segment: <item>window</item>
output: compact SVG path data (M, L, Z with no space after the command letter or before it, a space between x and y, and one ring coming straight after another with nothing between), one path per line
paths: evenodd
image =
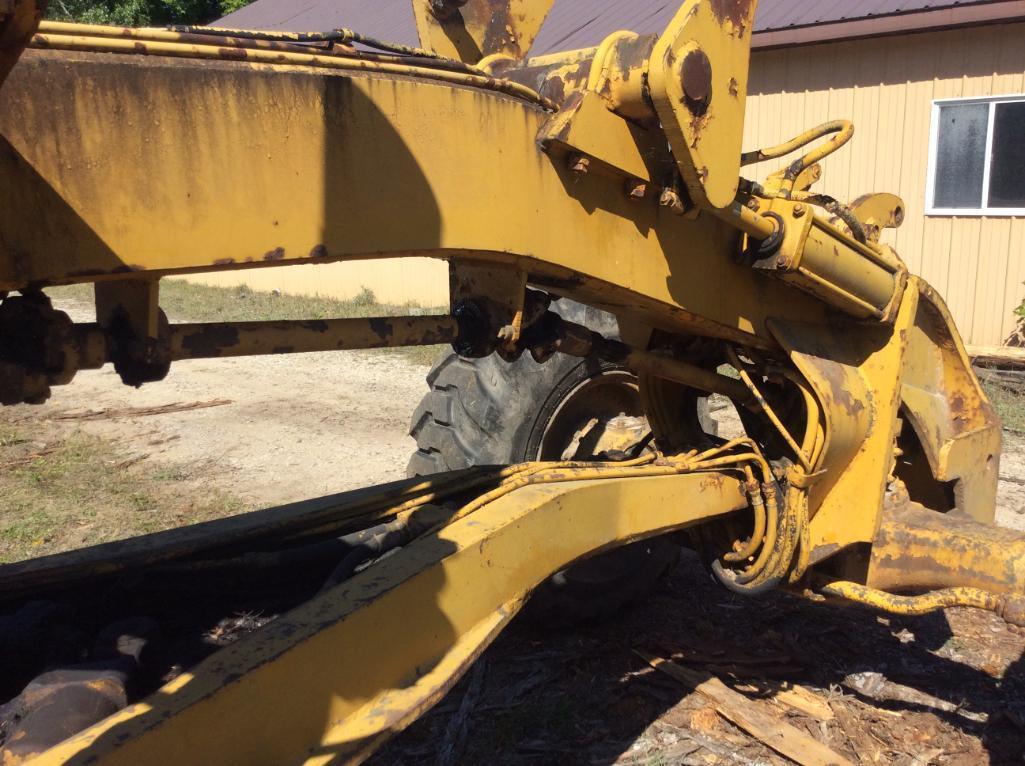
M1025 96L982 99L934 101L927 187L927 215L1025 215Z

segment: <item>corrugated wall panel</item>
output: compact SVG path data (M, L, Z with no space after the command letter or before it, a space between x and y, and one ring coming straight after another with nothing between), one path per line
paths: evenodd
M749 105L750 123L745 133L747 149L777 143L827 119L853 118L857 128L852 144L823 163L824 177L818 188L839 198L851 200L868 191L892 191L901 195L908 208L903 229L887 236L915 272L921 274L945 296L968 343L990 345L999 343L1014 325L1013 309L1025 295L1025 218L928 217L924 215L932 99L972 96L1019 94L1025 92L1025 23L1018 23L754 53ZM782 163L776 162L747 169L754 178L762 178Z
M1005 337L1008 332L1004 330L1006 317L1010 314L1005 308L1005 285L1010 259L1012 221L1006 217L988 220L981 228L979 248L980 274L975 286L975 320L972 333L976 335L981 333L991 337Z
M1000 285L1003 296L1001 307L1006 306L1017 307L1025 297L1025 225L1025 218L1004 219L1008 222L1007 242L1007 261ZM993 85L994 93L1025 93L1025 44L1020 43L1021 37L1016 45L1003 44L998 47ZM999 316L1000 328L998 335L1002 338L1008 337L1017 321L1015 316L1007 312L1001 312Z
M1004 296L1004 305L1014 308L1020 304L1025 296L1025 241L1025 226L1021 220L1012 221L1009 237L1009 252L1013 255L1009 260ZM1004 318L1005 323L1002 332L1003 337L1010 333L1015 325L1016 318L1012 315L1008 315Z

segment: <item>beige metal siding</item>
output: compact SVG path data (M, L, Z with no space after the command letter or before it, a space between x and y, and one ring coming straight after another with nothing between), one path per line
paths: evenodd
M940 217L924 215L932 103L934 99L1025 93L1025 22L758 52L754 52L744 149L775 144L827 119L848 118L856 122L855 138L849 146L823 163L824 176L817 188L847 201L869 191L893 191L906 201L907 215L902 229L887 236L915 272L921 274L945 296L968 344L997 345L1010 331L1014 322L1012 312L1025 295L1025 218ZM759 180L776 168L767 163L748 171Z

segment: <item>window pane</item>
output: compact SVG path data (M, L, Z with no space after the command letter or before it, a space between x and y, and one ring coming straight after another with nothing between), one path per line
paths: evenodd
M1025 208L1025 102L995 104L994 129L992 155L989 206L996 208Z
M980 208L982 204L982 193L989 103L943 106L940 110L938 140L935 168L935 191L933 201L935 208Z

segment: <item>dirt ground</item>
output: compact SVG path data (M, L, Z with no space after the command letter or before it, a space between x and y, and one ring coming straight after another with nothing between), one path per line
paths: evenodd
M1025 750L1025 669L1021 658L1025 637L991 614L959 608L921 618L882 617L858 609L813 604L784 593L751 601L732 596L712 583L694 557L687 557L653 597L608 623L559 632L543 631L520 620L504 633L469 674L437 708L397 738L370 762L375 766L429 762L475 764L618 764L630 766L791 763L716 713L708 697L652 669L634 652L639 651L676 661L692 671L714 675L751 698L774 721L789 723L854 764L943 765L1022 764ZM770 699L775 692L796 685L823 710L817 717Z
M249 507L273 505L402 478L415 445L407 433L411 414L426 391L426 367L395 353L369 352L187 361L175 364L166 380L134 389L123 386L112 368L80 373L71 386L55 388L53 396L44 406L7 408L5 415L11 423L41 423L48 432L59 436L77 430L115 442L129 460L141 458L148 463L187 467L187 484L230 492ZM998 501L999 524L1025 530L1025 438L1006 432ZM76 321L91 321L95 317L90 304L64 300L57 304ZM225 402L216 406L166 414L132 414L132 410L146 410L172 404L191 405Z
M757 704L859 764L1022 764L1025 750L1025 635L988 613L957 609L923 618L883 618L860 610L818 605L784 594L745 602L713 586L696 561L688 558L652 598L611 624L551 633L517 620L446 700L373 759L376 766L425 762L478 764L773 764L789 762L716 714L705 696L648 666L634 651L642 650L716 676L755 699L796 683L826 707L819 719L768 699ZM116 443L127 459L150 465L185 468L181 493L230 492L241 500L241 509L282 503L403 477L413 443L406 434L410 415L424 392L427 368L392 353L296 356L180 363L165 381L134 390L123 387L112 371L84 373L44 406L11 408L7 415L16 427L54 439L78 431ZM1025 439L1008 433L1000 489L999 523L1025 529ZM154 407L215 402L215 406L168 414L151 414ZM64 304L79 321L89 319L85 305Z
M250 507L268 506L352 489L404 477L406 464L415 447L407 433L410 416L425 392L427 368L388 351L187 361L175 364L166 380L134 389L122 385L113 368L79 373L72 385L56 388L46 405L10 407L4 414L15 426L40 422L47 433L57 437L77 430L115 442L127 461L144 455L145 462L187 468L185 491L211 486L232 493ZM171 404L189 405L213 402L226 403L204 408L159 415L131 413ZM57 306L79 321L91 321L94 315L89 305L64 301Z

